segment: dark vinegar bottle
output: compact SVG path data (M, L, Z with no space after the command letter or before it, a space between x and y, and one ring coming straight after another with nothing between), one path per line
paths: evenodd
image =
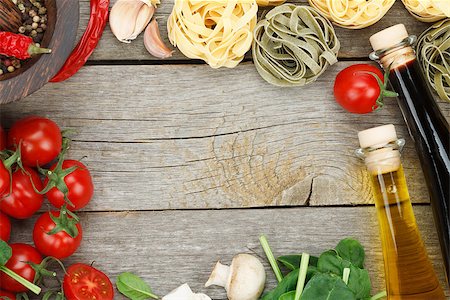
M415 36L409 36L404 25L400 24L384 30L372 36L370 41L375 52L371 53L371 58L379 61L383 68L391 73L389 77L392 86L399 95L398 102L411 136L414 141L429 191L430 199L440 243L448 281L449 281L450 263L449 259L450 251L450 157L449 125L436 103L419 64L416 59L414 50L411 46L415 40Z

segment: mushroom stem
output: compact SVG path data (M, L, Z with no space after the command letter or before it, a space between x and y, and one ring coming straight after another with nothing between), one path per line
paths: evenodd
M230 273L230 267L222 264L221 264L219 260L216 265L204 287L208 287L212 285L218 285L216 286L226 287Z

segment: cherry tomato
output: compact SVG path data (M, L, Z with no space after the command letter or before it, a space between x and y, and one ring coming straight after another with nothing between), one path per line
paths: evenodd
M25 262L32 262L37 264L41 264L42 258L38 251L33 247L26 244L18 243L16 244L11 244L12 252L12 256L6 264L5 266L19 275L31 282L34 280L35 272L33 268ZM16 293L21 292L26 292L27 288L22 285L3 272L0 272L0 288L12 292Z
M365 64L357 64L346 68L337 75L334 87L334 93L336 101L346 110L352 113L363 114L371 112L377 108L376 102L378 97L380 96L381 89L375 77L367 72L373 73L381 79L379 80L384 81L382 72L376 66Z
M7 242L9 241L11 230L11 224L9 218L4 214L0 212L0 239Z
M31 182L32 179L37 190L42 190L43 186L40 178L36 171L26 166L25 169L31 176L31 181L28 174L26 174L22 169L17 169L12 176L12 192L2 199L0 201L0 210L11 217L18 219L25 219L31 217L35 212L39 210L42 205L45 196L36 193Z
M0 159L0 199L4 196L8 194L10 190L10 184L11 178L8 170L5 166L3 162Z
M22 119L16 122L9 131L8 138L8 147L14 150L21 141L21 152L23 165L32 167L41 166L51 162L57 157L61 150L62 144L62 137L60 129L56 123L46 118L31 116Z
M68 188L68 199L72 202L73 206L68 204L67 208L74 211L80 209L87 205L93 196L94 188L91 175L86 166L80 162L75 160L65 160L62 165L62 169L64 170L74 166L79 167L74 171L63 178ZM65 203L64 194L56 188L52 188L46 195L50 203L52 203L55 207L60 208ZM48 177L43 184L46 186L48 182ZM55 169L56 164L51 167L51 171Z
M0 125L0 151L4 150L5 148L6 150L6 139L7 137L6 132Z
M113 286L109 278L102 272L88 265L78 263L69 267L63 281L63 287L66 298L72 300L89 300L93 299L100 300L109 300L114 298L114 293Z
M14 300L16 299L16 295L12 293L6 291L0 290L0 298L3 297L2 300L3 298L9 300Z
M53 234L49 234L50 231L56 227L55 222L50 217L50 213L54 216L59 217L60 212L56 211L51 212L46 212L39 217L35 224L33 232L33 237L34 243L39 252L46 256L51 256L60 259L66 258L73 254L78 248L80 246L82 238L82 228L80 223L75 224L78 230L78 234L74 239L64 231Z

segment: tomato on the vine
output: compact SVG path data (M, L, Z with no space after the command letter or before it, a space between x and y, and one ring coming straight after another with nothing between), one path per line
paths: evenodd
M34 116L30 116L20 120L13 124L8 134L8 147L15 150L19 143L21 144L21 152L23 165L32 167L41 166L49 163L55 159L61 151L62 143L62 135L60 129L56 123L46 118Z
M114 293L113 286L109 278L102 272L88 265L77 263L68 268L63 281L63 287L64 293L67 299L76 300L86 300L90 299L105 300L110 300L114 298Z
M344 69L337 75L334 86L334 95L336 100L343 108L352 113L363 114L371 112L377 109L382 103L383 97L395 97L396 93L386 90L387 78L384 77L382 72L375 66L367 64L356 64Z
M0 125L0 151L4 150L5 148L6 150L6 139L7 137L6 132Z
M16 299L16 295L10 292L4 291L5 290L0 290L0 297L1 299L14 300ZM2 297L4 298L1 298Z
M19 243L15 244L11 244L12 252L12 256L8 261L5 266L22 277L31 282L33 282L35 275L35 270L26 262L31 262L36 264L40 264L42 260L42 257L37 250L33 247L26 244ZM0 272L0 288L8 291L16 293L21 292L26 292L27 288L13 279L8 275L7 276L4 272Z
M58 226L58 230L70 226L74 225L69 223L73 220L70 216L66 215L58 220L60 216L60 212L56 211L51 212L46 212L39 217L34 226L33 233L33 237L34 243L39 252L47 256L51 256L60 259L66 258L73 254L78 248L80 246L82 238L82 228L79 222L75 224L77 233L75 237L73 237L63 230L55 233L50 232Z
M9 241L11 230L11 223L8 217L4 214L0 212L0 239L7 242Z
M74 171L64 177L64 181L68 189L67 197L73 205L67 205L68 209L74 211L85 207L89 202L93 196L94 188L90 172L84 164L75 160L65 160L62 164L62 171L73 167L77 167ZM46 195L50 203L59 209L66 202L63 193L55 187L47 191ZM49 169L53 171L57 165L56 163ZM47 178L44 182L44 186L47 186L49 179Z
M34 189L31 180L32 180L37 190L42 190L43 186L40 178L38 174L35 170L25 166L25 171L19 168L12 175L12 191L5 196L4 198L0 199L0 210L11 217L18 219L25 219L31 217L35 212L39 210L42 205L44 198L44 196L37 193Z

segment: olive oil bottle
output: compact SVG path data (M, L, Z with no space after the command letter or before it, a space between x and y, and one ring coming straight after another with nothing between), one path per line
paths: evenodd
M389 300L431 299L437 300L446 298L429 259L417 226L400 158L400 151L404 144L404 140L397 138L394 125L386 125L359 132L358 136L361 148L357 150L357 154L365 160L366 166L371 178L372 186L380 229L384 261L387 294Z

